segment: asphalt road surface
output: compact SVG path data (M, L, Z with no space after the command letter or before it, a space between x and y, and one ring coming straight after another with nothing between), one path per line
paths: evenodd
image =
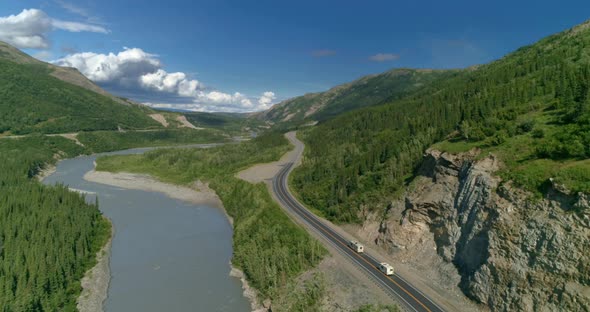
M383 274L378 268L380 261L368 253L358 253L348 247L348 240L340 235L303 206L292 195L288 188L288 177L294 166L294 162L288 162L273 179L272 184L273 191L283 206L292 212L292 214L308 225L308 227L323 237L330 244L344 256L361 269L392 297L404 307L407 311L445 311L425 295L402 278L395 274L390 276ZM296 144L298 150L303 150ZM297 159L301 153L297 153ZM395 263L391 263L395 268Z

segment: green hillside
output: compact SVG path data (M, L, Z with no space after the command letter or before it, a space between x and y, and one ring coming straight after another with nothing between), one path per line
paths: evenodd
M85 152L82 147L65 138L33 135L16 140L0 139L0 306L3 311L76 311L76 300L81 290L80 280L86 271L94 265L96 252L103 246L110 234L110 224L103 218L96 204L87 204L83 195L69 191L66 186L60 185L51 187L42 185L34 177L46 163L56 163L56 154L65 157L74 157Z
M125 129L158 128L161 126L147 115L150 109L115 98L89 81L73 69L65 69L41 62L34 59L6 44L0 42L0 133L23 134L36 132L41 133L60 133L84 130L115 130L120 127Z
M36 60L8 45L0 42L0 311L77 311L76 302L81 290L80 281L86 271L94 265L97 252L110 237L111 227L98 209L98 204L88 204L84 196L70 191L64 185L52 186L41 185L35 177L41 169L62 159L90 153L136 147L219 142L227 140L221 131L209 129L177 129L172 125L166 129L149 116L154 110L114 97L91 82L74 69L56 67ZM41 134L79 132L66 138ZM96 131L98 130L141 129L157 129L145 131ZM28 134L21 137L11 138L2 137L11 134ZM170 120L181 115L169 112Z
M335 118L306 131L302 136L308 147L302 166L295 172L294 187L304 202L324 212L329 219L347 222L359 221L360 208L382 209L402 188L420 162L425 149L437 142L448 139L438 146L456 151L476 146L498 152L506 164L503 176L533 191L542 193L544 183L557 172L563 183L570 189L589 192L590 188L587 181L589 170L587 159L590 154L590 22L544 39L533 45L521 48L499 60L433 83L412 93L381 106L359 110Z
M367 76L352 82L335 87L325 92L313 93L287 100L274 106L269 110L257 116L258 118L275 123L290 124L299 124L306 121L322 121L351 110L375 105L383 103L387 100L397 99L438 79L456 76L461 71L451 70L447 71L439 70L395 69L381 74Z
M256 132L264 130L266 126L264 122L253 118L249 118L244 114L219 113L197 112L183 113L187 120L198 127L212 128L224 131L231 134L237 134L246 133L252 131Z

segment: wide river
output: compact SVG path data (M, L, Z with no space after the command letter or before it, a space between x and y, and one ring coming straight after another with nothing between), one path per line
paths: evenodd
M251 311L249 303L242 295L241 282L237 279L229 276L230 267L229 263L232 255L232 229L224 213L217 208L187 203L170 198L160 193L130 190L89 182L83 179L84 174L93 169L93 163L97 155L69 159L59 162L56 172L43 181L47 184L62 183L76 189L94 193L86 196L92 203L98 195L100 209L113 223L115 230L110 261L111 279L104 311ZM135 154L144 152L149 149L135 149L106 154Z

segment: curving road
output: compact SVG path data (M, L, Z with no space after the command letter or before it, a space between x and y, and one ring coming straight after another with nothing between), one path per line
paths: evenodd
M276 176L272 180L272 189L280 203L295 216L308 225L309 228L317 233L344 256L363 271L408 311L445 311L421 292L399 276L395 274L391 276L384 275L377 267L381 261L380 261L368 253L358 254L347 246L348 240L340 235L303 206L295 198L290 192L288 186L288 177L294 167L294 164L298 162L302 154L303 149L303 145L300 141L296 139L294 133L290 133L286 135L295 146L294 159L290 162L286 163Z

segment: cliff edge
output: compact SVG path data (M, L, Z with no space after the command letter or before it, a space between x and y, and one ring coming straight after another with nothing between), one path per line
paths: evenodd
M385 216L372 216L362 228L375 230L363 233L365 237L386 250L395 259L427 267L426 261L430 261L439 279L455 283L471 300L487 305L492 311L590 311L590 196L582 193L573 194L562 186L553 183L545 198L538 198L493 175L502 165L494 155L483 156L475 149L467 153L451 154L429 149L415 180L402 199L391 203Z

